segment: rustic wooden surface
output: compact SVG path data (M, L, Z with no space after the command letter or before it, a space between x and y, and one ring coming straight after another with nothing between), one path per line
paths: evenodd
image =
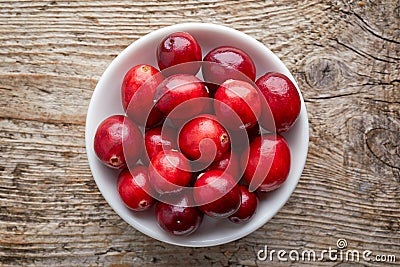
M192 1L23 1L0 1L0 247L0 266L71 266L189 265L196 266L265 265L269 263L256 260L257 251L267 245L271 249L320 250L336 246L337 238L346 238L350 249L371 250L375 254L396 255L397 265L400 260L400 2L395 0L379 1L290 1ZM238 241L211 248L186 248L169 245L152 239L135 230L117 216L105 201L95 185L86 158L84 138L85 117L91 95L99 78L112 59L129 44L152 30L175 23L200 21L227 25L253 36L277 54L293 73L301 88L308 110L310 125L310 143L307 163L299 184L289 201L275 217L259 230ZM325 266L345 266L350 263L327 260L313 264ZM278 265L309 266L310 262L282 262ZM378 264L360 261L359 266Z

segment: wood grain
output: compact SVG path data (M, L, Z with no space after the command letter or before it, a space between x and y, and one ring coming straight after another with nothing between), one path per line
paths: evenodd
M336 246L337 238L346 238L350 249L371 250L374 254L396 255L397 265L400 260L400 4L397 0L377 1L253 1L124 1L0 1L0 248L0 266L138 266L154 264L161 266L181 265L206 266L265 266L270 263L257 260L257 252L267 244L270 249L321 250ZM307 106L310 124L310 143L307 163L298 187L284 208L266 225L243 239L224 245L208 248L183 248L162 243L143 235L121 220L106 203L95 184L88 166L85 150L84 135L85 116L91 95L99 78L112 59L129 44L152 30L178 22L215 22L238 29L256 38L277 54L293 73L300 86ZM327 260L317 262L279 262L275 259L275 266L346 266L353 263ZM378 263L362 261L359 266L374 266Z

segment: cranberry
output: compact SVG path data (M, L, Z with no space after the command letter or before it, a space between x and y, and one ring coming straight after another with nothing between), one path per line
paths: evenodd
M160 70L163 70L163 74L167 76L174 74L181 73L193 74L194 75L198 72L201 66L202 55L202 51L200 46L197 41L193 36L188 33L184 32L175 32L165 37L160 43L157 49L157 59ZM190 63L180 66L175 66L183 63ZM177 67L169 68L173 66Z
M193 192L196 205L208 216L218 218L225 218L231 215L237 211L241 203L241 195L239 187L234 179L228 173L218 170L211 170L213 171L208 171L199 176L195 183Z
M152 189L148 177L148 172L147 167L138 165L133 168L129 170L125 169L119 174L117 183L117 187L119 195L122 200L127 207L135 211L143 211L148 209L155 203L155 199L153 198L151 193Z
M219 160L212 163L206 170L206 171L215 170L225 171L229 174L234 178L238 178L240 175L240 168L239 157L238 157L236 152L232 151L227 151Z
M260 191L270 191L279 188L286 180L290 170L290 150L287 143L283 137L279 135L268 134L260 136L254 138L250 145L242 155L241 160L241 167L245 170L243 176L246 182L250 185L249 188L252 192L256 187Z
M192 233L198 229L202 221L203 217L203 213L197 208L193 206L193 199L188 195L186 194L178 200L176 204L169 204L161 202L157 203L155 211L156 219L161 228L170 233L174 235L182 236L186 236Z
M220 86L215 95L214 106L215 112L218 119L225 127L234 130L245 129L250 128L256 124L261 112L261 103L259 94L256 88L249 83L238 80L227 80Z
M247 80L249 79L254 81L256 76L256 69L253 61L250 56L243 51L237 48L229 46L222 46L212 50L204 57L204 61L202 69L202 73L205 81L212 94L215 92L222 83L229 79Z
M222 125L217 120L215 116L207 114L203 114L193 119L184 125L178 135L178 143L182 153L192 160L198 160L201 162L212 162L221 159L222 155L230 148L230 139L228 133Z
M169 150L177 148L176 141L176 135L175 130L169 127L158 127L146 130L144 138L146 152L143 156L142 159L147 165L153 157L159 152L163 150Z
M143 150L143 137L138 127L130 120L126 116L120 115L113 115L101 122L96 131L94 139L94 149L97 156L103 163L112 168L121 169L126 167L127 163L132 164L138 160Z
M256 84L265 98L266 102L263 108L263 113L261 117L260 123L266 130L275 131L279 133L287 131L295 122L300 112L301 106L300 96L298 91L292 81L283 74L270 72L272 73L267 73L259 78L256 82Z
M150 65L140 64L130 69L125 76L121 87L122 101L123 107L128 116L136 123L143 126L151 127L157 124L162 120L163 114L155 109L152 109L154 105L153 100L155 90L163 78L159 71Z
M150 181L154 189L160 194L177 192L181 191L183 187L184 187L190 184L192 174L191 173L191 168L189 160L181 153L177 151L173 150L165 150L161 151L152 158L149 167L149 175Z
M240 185L239 187L241 192L241 204L238 210L232 215L228 217L229 220L235 223L243 223L249 221L254 214L255 214L258 204L258 198L256 193L254 192L249 192L248 188L244 185Z
M183 119L190 118L204 110L207 104L207 102L201 99L208 97L208 93L204 84L195 76L187 74L176 74L165 79L157 88L155 94L156 108L169 117L175 119ZM175 112L171 112L176 108ZM201 98L198 101L197 98Z

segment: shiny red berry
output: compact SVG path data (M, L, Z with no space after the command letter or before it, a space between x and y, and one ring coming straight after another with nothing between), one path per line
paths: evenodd
M171 204L160 202L157 203L155 211L156 220L162 229L171 234L179 236L186 236L191 234L196 231L199 227L201 223L203 218L203 214L198 208L194 207L192 197L186 194L173 204Z
M98 158L106 165L113 168L120 169L126 167L127 163L130 165L136 163L140 156L143 150L143 139L142 134L137 126L125 116L121 115L113 115L101 122L96 131L94 139L94 150Z
M192 175L191 172L191 168L189 160L181 153L177 151L173 150L165 150L161 151L152 158L149 167L149 175L150 181L153 187L157 192L161 194L168 193L172 193L182 191L182 188L188 186L191 180Z
M225 171L229 174L235 179L238 179L240 175L240 165L239 158L236 152L232 151L227 151L227 152L223 154L221 158L217 161L213 162L209 167L207 167L206 171L215 170Z
M222 83L229 79L248 80L254 81L256 76L256 70L254 62L249 55L240 49L229 46L221 46L212 50L204 57L204 61L202 69L203 76L206 83L212 94L215 92Z
M199 176L194 185L193 193L195 202L198 206L200 210L210 217L219 218L225 218L233 214L239 209L241 202L241 193L239 187L234 179L228 173L218 170L211 170L213 171L208 171Z
M230 149L230 140L229 135L225 128L218 122L215 116L207 114L203 114L193 119L184 125L180 131L178 137L178 144L183 154L185 154L190 160L198 160L202 162L211 162L220 160L223 154Z
M148 209L155 203L155 199L152 196L152 189L149 181L147 167L138 165L129 170L125 169L119 174L117 183L117 187L119 195L122 200L127 207L135 211L143 211Z
M251 191L257 188L260 191L270 191L279 188L287 179L290 169L290 150L288 144L282 136L269 134L260 136L254 138L249 147L243 152L241 159L241 165L244 170L244 179L249 184L249 188Z
M259 94L256 88L249 83L238 80L227 80L220 86L215 95L214 103L214 107L217 118L221 122L223 126L233 130L246 129L253 127L256 123L261 113L261 103Z
M176 74L165 79L156 89L155 96L156 108L168 117L175 119L182 119L191 118L204 110L208 103L201 98L208 98L208 92L203 82L193 75L185 74Z
M150 65L141 64L136 66L135 66L128 71L125 76L121 87L122 101L123 107L128 116L136 123L143 126L151 127L159 123L163 119L163 114L153 108L154 104L153 100L155 91L157 87L161 82L163 78L159 71Z
M299 93L292 81L283 74L271 72L260 77L256 82L256 84L265 98L266 102L263 106L263 113L260 119L260 124L266 129L270 131L275 131L279 133L287 131L295 122L300 112L301 106L301 102Z
M239 187L241 192L241 204L238 210L232 215L227 218L232 222L237 223L243 223L249 221L255 213L259 202L257 195L255 192L249 192L248 188L244 185L240 185Z
M167 127L158 127L146 130L144 138L145 148L145 153L143 153L142 161L147 165L154 156L164 149L166 150L177 149L176 138L176 132L173 128Z
M188 33L184 32L175 32L167 36L162 40L157 48L157 56L158 66L165 76L168 76L174 74L183 73L195 75L199 70L201 65L202 55L202 51L200 46L197 41L193 36ZM187 63L180 66L178 65L183 63Z

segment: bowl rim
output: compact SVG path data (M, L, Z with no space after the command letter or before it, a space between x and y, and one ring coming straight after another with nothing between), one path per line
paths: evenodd
M293 193L300 179L305 166L308 152L309 138L309 127L307 111L302 94L293 76L281 60L267 47L253 37L235 29L218 24L193 22L194 23L184 23L176 24L161 28L144 35L132 43L117 55L107 67L100 78L92 94L86 117L85 126L85 140L86 152L88 159L88 163L94 180L103 197L111 207L124 221L137 230L150 237L160 241L174 245L186 247L207 247L220 245L234 241L244 237L257 230L264 225L276 215L287 202L290 197ZM124 213L120 212L114 204L110 202L105 192L99 184L95 176L96 171L91 163L96 157L91 149L92 141L88 134L90 130L88 122L93 112L94 103L100 93L100 87L102 87L107 75L118 65L120 60L136 48L146 42L147 39L159 36L164 36L172 32L181 31L206 30L211 28L214 30L221 31L243 38L250 42L260 50L264 50L266 54L287 71L289 79L294 83L299 93L301 102L301 110L299 116L301 115L305 124L307 131L302 133L302 139L304 152L298 170L299 175L297 175L295 182L279 204L274 211L268 216L251 227L239 234L234 234L226 238L222 238L216 242L212 240L207 240L198 243L182 242L182 238L177 238L176 241L162 239L153 231L141 226L140 224L132 225L130 216Z

